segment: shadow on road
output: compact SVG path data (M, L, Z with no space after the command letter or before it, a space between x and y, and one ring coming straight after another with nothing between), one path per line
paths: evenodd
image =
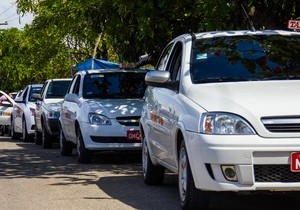
M83 199L115 199L136 209L151 210L155 207L155 209L176 210L180 209L177 186L177 178L175 175L167 174L163 186L146 186L143 182L141 172L141 153L119 152L103 152L93 156L92 163L88 164L78 164L75 155L68 157L62 157L59 152L58 147L54 149L45 149L32 143L25 143L18 141L13 141L9 138L0 138L0 144L12 144L3 150L0 146L0 179L33 178L50 179L58 179L52 185L94 185L98 186L100 191L106 192L107 197L85 197L83 193ZM209 210L260 210L294 210L299 209L297 202L300 198L300 194L296 192L294 193L269 193L253 194L217 193L213 194Z
M104 172L108 171L114 174L125 174L123 175L139 174L141 165L141 154L136 152L103 152L93 156L92 163L88 164L78 164L75 155L67 157L61 156L58 149L44 149L40 146L30 143L25 143L18 141L13 141L7 138L0 138L0 143L15 143L19 148L5 149L0 149L0 179L15 178L48 178L51 176L65 176L66 178L70 175L78 175L93 176L94 173L88 173L91 172Z
M136 209L151 210L155 209L160 210L168 209L173 210L181 210L180 205L178 197L176 181L177 177L173 175L166 175L164 183L162 186L146 186L143 181L141 176L118 176L102 177L97 183L98 187L107 194L111 197L120 201ZM130 186L130 188L127 187Z

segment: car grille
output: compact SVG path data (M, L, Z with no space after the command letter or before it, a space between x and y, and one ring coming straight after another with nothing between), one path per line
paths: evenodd
M300 173L295 173L291 172L290 167L290 165L254 165L254 171L255 181L258 182L300 182Z
M130 116L128 117L118 117L116 118L117 122L121 124L121 125L130 126L139 126L140 116Z
M270 117L262 118L261 120L267 130L271 132L280 133L296 133L300 132L300 116L295 116L297 117L287 117L269 118Z

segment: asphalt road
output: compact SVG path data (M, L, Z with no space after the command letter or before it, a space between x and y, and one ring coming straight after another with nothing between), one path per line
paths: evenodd
M176 175L168 174L162 186L145 186L142 180L141 171L141 153L123 153L109 152L96 154L90 164L78 164L75 155L68 157L63 157L59 155L58 145L53 149L44 149L32 143L24 143L21 141L13 141L8 137L0 137L0 210L54 210L84 210L94 209L115 210L139 209L146 210L180 210L177 189ZM213 195L209 210L299 210L298 202L300 198L300 192L293 193L242 194L230 193L217 193Z

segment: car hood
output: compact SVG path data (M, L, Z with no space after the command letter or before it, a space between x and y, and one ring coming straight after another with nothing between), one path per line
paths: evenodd
M192 87L187 90L187 97L209 112L230 112L241 116L247 120L250 124L254 125L255 129L263 131L263 127L258 127L262 125L261 118L266 117L277 118L275 117L294 116L300 117L300 101L299 96L300 82L295 80L286 81L268 81L246 82L222 83L192 85ZM264 136L270 136L265 131Z
M140 116L141 114L142 107L143 101L142 99L88 99L86 102L90 107L92 111L106 116L110 118L122 117L129 116Z
M63 100L64 99L44 99L44 101L46 109L56 111L60 111Z
M50 99L44 99L44 103L46 104L55 103L60 103L61 104L64 99L62 98L57 99L59 98L52 98Z

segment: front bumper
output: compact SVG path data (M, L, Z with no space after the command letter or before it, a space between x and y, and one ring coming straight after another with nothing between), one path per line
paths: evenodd
M127 131L132 130L139 131L139 126L128 126L120 125L117 121L112 121L112 125L108 125L104 126L96 125L84 122L80 123L81 131L86 148L92 150L141 150L142 146L141 141L133 140L127 140Z
M290 153L300 151L300 138L265 138L255 135L244 136L222 135L206 135L189 132L187 138L186 142L190 164L194 179L196 188L204 190L221 191L252 191L257 190L280 191L289 191L300 190L300 173L295 173L290 171ZM229 166L235 169L237 181L229 181L225 176L221 166Z
M59 120L57 119L47 119L46 122L46 126L48 131L50 135L54 136L58 136L59 134Z

